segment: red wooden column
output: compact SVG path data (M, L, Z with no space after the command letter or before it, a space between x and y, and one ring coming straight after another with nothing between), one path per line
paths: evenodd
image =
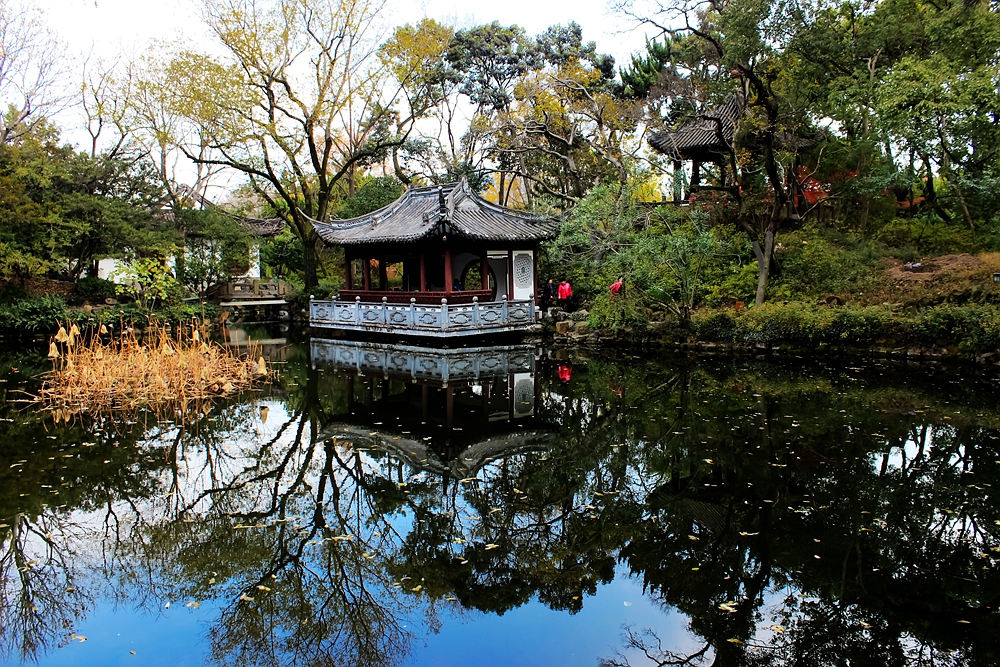
M489 290L489 265L488 254L486 250L483 250L481 256L481 290Z
M419 292L427 292L426 269L426 265L425 252L421 249L419 264Z
M363 266L363 289L368 292L371 288L370 273L371 264L370 259L366 253L362 258Z
M445 290L449 295L452 291L453 280L450 248L446 246L444 253L444 266Z

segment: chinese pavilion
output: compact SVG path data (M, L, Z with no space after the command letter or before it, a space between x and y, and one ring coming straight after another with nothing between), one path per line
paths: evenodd
M555 237L559 229L558 221L499 206L479 197L464 180L452 184L408 189L396 202L358 218L327 223L314 222L316 234L325 245L345 248L344 286L335 300L310 300L310 324L315 327L420 336L462 336L524 330L535 322L537 282L535 265L538 241Z
M725 104L709 111L676 130L652 134L649 139L650 145L657 151L673 158L675 172L680 170L682 161L692 161L690 187L691 192L697 192L700 186L700 166L705 163L724 165L732 148L738 122L742 114L743 108L739 96L732 96ZM721 187L725 187L725 170L724 166L720 170ZM680 193L680 199L685 199L684 193Z

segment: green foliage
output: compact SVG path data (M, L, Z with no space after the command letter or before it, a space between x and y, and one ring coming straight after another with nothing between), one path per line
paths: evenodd
M69 311L66 302L61 296L51 294L27 298L0 305L0 330L4 335L22 337L51 332L58 328L59 324L66 321L69 316Z
M345 219L357 217L379 209L390 204L399 198L403 192L403 184L393 177L389 176L370 178L356 191L354 195L344 200L337 210L338 217Z
M79 280L74 289L75 300L81 302L88 302L92 304L103 303L106 299L115 297L117 293L116 285L111 281L106 280L96 277L84 277Z
M892 346L911 345L934 348L953 347L961 352L976 353L1000 350L1000 311L995 306L974 304L964 305L945 304L925 309L914 314L905 315L883 306L852 306L832 307L799 302L785 303L770 302L736 315L727 312L707 311L698 314L693 320L695 336L701 340L733 343L741 345L773 345L788 344L805 347L840 346L868 346L881 343Z
M696 335L699 340L722 342L731 342L737 339L737 325L734 319L730 314L725 312L710 311L696 317L693 321Z
M304 252L304 248L301 239L290 229L286 227L275 237L261 240L259 251L262 269L267 275L276 275L288 278L293 276L302 265Z
M801 303L778 304L770 303L748 310L738 321L736 341L748 344L763 343L767 344L788 343L806 345L831 344L865 345L889 334L893 319L892 311L883 307L852 307L834 308Z
M708 228L706 215L700 210L684 210L673 207L650 208L637 202L636 185L621 187L599 186L593 189L574 211L548 254L556 270L564 270L579 293L592 297L595 310L594 321L597 325L617 327L647 321L646 308L655 307L668 310L685 322L706 290L705 276L724 273L731 260L725 235ZM624 279L624 294L613 299L609 298L608 286L620 278Z
M881 254L871 242L852 235L841 234L819 228L807 228L800 231L790 232L783 236L783 249L779 249L776 256L781 265L781 272L771 283L771 297L778 299L800 299L832 293L836 294L863 292L871 286L879 275Z
M164 261L156 258L138 258L124 263L112 276L117 283L116 290L119 295L128 295L135 299L143 311L149 311L158 300L161 304L172 294L176 294L176 289L179 285Z
M610 329L615 331L627 329L643 329L649 322L649 317L643 299L627 290L612 298L607 294L601 293L593 299L589 308L588 322L593 326Z
M662 83L664 76L664 71L671 60L671 41L668 35L662 42L647 39L645 56L633 55L629 67L620 70L620 76L625 95L641 98L647 97L656 86Z
M873 235L875 240L887 246L899 248L912 248L917 255L932 255L974 251L978 245L975 233L971 229L947 222L929 212L916 217L895 217L878 228ZM978 240L989 248L994 244L989 243L990 236L982 237Z
M149 252L156 250L170 252L176 236L172 227L158 222L153 215L163 201L163 191L147 162L102 155L94 157L74 151L72 147L61 144L58 129L44 121L11 143L0 145L0 216L0 275L22 279L55 269L68 279L77 279L93 260L105 256L121 256L128 251Z
M175 212L175 216L187 233L183 261L179 263L178 279L185 288L200 295L204 295L208 287L228 281L231 277L245 274L248 268L250 250L253 240L248 232L237 220L214 209L203 210L183 209Z
M969 352L996 351L1000 346L1000 311L994 306L962 305L943 304L935 307L922 310L906 323L906 332L914 342L928 346L944 346L957 345L959 350Z

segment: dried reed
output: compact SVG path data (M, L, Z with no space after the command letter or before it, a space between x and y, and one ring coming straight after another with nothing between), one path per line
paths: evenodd
M251 345L241 357L229 348L205 341L202 332L193 324L174 327L173 334L163 325L152 320L140 340L130 326L113 338L103 323L95 324L84 337L76 324L61 327L50 343L49 356L53 363L53 371L47 374L37 395L31 397L36 404L52 411L55 422L68 421L83 413L95 416L111 412L133 414L146 409L160 419L184 418L190 414L205 412L213 399L239 393L267 380L270 374L259 347Z

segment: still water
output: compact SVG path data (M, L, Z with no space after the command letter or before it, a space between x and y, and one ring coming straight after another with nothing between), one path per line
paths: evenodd
M0 665L620 665L693 664L740 665L995 665L1000 663L1000 501L1000 423L995 380L966 368L839 361L661 358L657 355L591 355L521 346L442 351L270 337L265 349L280 369L281 381L179 424L144 417L60 425L13 402L45 361L29 354L4 357L0 374Z

